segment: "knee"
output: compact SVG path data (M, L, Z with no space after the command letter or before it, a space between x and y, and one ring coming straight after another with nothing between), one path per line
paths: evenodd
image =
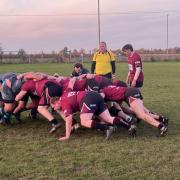
M13 111L13 105L11 106L4 106L4 111L9 113Z
M86 118L85 120L82 116L80 119L80 121L82 126L87 127L87 125Z

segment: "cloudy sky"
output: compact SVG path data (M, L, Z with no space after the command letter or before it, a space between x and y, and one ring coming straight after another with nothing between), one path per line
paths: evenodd
M76 49L85 48L86 50L90 50L98 46L97 6L97 0L52 0L0 0L0 44L4 50L17 50L21 48L25 49L27 51L43 51L59 50L66 46L72 49ZM166 30L167 12L169 15L169 47L180 46L180 0L128 0L124 1L118 0L100 0L101 18L101 40L106 41L109 48L114 49L120 48L127 43L132 43L136 49L141 48L166 48Z

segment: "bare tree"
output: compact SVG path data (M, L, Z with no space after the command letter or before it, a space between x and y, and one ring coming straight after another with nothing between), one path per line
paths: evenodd
M18 54L19 58L24 62L26 62L27 59L27 55L24 49L19 49Z

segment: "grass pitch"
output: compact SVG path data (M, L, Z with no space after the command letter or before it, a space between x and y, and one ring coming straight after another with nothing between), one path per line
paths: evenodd
M145 82L142 91L144 98L144 104L153 111L162 113L170 118L169 131L167 137L158 138L156 136L158 130L142 122L138 127L138 136L135 138L129 138L126 131L119 129L108 142L104 140L104 134L88 129L82 129L72 135L70 141L62 142L57 141L57 136L64 134L64 127L60 128L54 135L49 135L48 132L50 126L46 120L41 117L39 120L31 120L26 117L26 113L23 113L23 122L21 125L14 123L12 127L0 126L0 179L37 179L41 180L68 179L119 179L169 179L180 179L180 96L180 63L171 62L173 63L144 63ZM1 65L0 70L1 73L12 71L17 72L37 71L46 72L50 74L57 72L63 75L69 75L72 70L72 64L20 64L18 65ZM121 63L117 65L117 75L120 79L124 80L127 73L127 63ZM90 67L90 63L84 66Z

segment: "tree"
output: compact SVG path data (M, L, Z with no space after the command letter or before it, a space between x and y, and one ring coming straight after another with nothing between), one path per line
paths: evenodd
M26 61L27 57L27 55L24 49L19 49L18 53L18 57L23 61Z

